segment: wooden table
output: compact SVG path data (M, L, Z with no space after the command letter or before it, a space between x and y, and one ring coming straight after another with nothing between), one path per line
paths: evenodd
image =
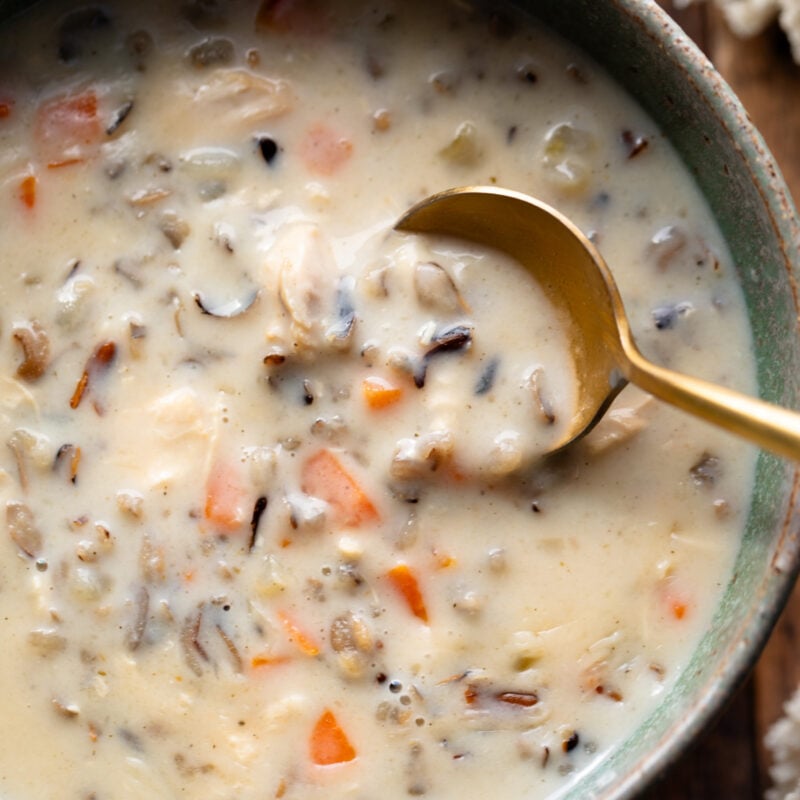
M710 732L670 770L660 782L645 793L643 800L759 800L769 784L767 772L768 759L763 747L763 736L769 726L781 713L781 707L800 681L800 588L798 584L752 676ZM785 37L777 26L752 40L742 41L732 37L718 11L704 4L679 11L670 0L661 0L661 4L697 42L736 92L776 158L796 201L800 203L800 68L793 63Z

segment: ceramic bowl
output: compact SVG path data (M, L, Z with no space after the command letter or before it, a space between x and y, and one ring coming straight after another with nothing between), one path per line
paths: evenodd
M790 195L772 156L729 87L691 40L655 3L644 0L537 0L526 4L535 14L594 57L638 100L668 136L700 186L729 245L745 296L753 335L760 395L769 401L796 408L800 399L797 277L800 266L800 229ZM751 670L789 594L800 564L797 528L798 466L761 452L745 534L731 579L707 632L679 681L653 714L611 757L563 797L619 799L635 796L694 742Z
M665 132L694 175L728 241L746 298L758 367L760 395L784 406L800 407L800 346L796 279L800 272L800 230L789 194L772 157L735 96L691 40L651 0L532 0L521 4L594 57L638 100ZM627 741L560 798L619 800L636 795L697 738L738 686L756 660L789 593L800 564L798 549L798 466L762 452L759 461L746 531L731 579L708 630L681 678L655 711ZM0 21L30 3L25 0L0 0Z

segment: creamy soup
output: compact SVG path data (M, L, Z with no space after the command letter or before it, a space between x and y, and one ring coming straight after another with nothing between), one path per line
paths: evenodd
M750 392L755 386L748 327L730 256L696 188L657 127L589 60L528 19L462 2L243 0L146 1L97 5L49 4L3 28L0 44L0 436L0 493L6 534L0 538L0 794L12 800L258 799L556 796L623 744L678 680L728 581L747 509L754 453L738 442L628 387L593 434L556 459L538 458L568 422L576 399L563 325L521 266L459 241L395 233L391 225L409 205L436 190L473 183L504 185L553 203L590 234L613 267L642 348L660 363Z

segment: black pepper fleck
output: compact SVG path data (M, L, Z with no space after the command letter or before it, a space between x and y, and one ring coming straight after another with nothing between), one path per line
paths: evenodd
M258 138L258 148L264 160L268 165L272 165L278 153L279 147L273 138L267 136Z

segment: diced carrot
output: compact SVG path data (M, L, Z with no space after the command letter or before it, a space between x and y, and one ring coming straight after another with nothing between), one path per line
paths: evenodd
M208 477L206 485L206 499L204 513L206 519L222 532L230 533L242 529L246 519L245 504L246 492L242 485L238 471L232 463L219 460L213 465Z
M425 603L416 576L407 564L401 562L388 571L387 576L394 587L403 597L412 613L426 624L428 621L428 615Z
M383 409L396 403L401 399L403 392L402 388L393 384L387 379L377 376L369 376L362 381L362 394L367 405L370 409L377 410Z
M685 619L689 613L691 608L691 599L688 591L683 587L673 578L668 578L662 587L661 596L661 601L665 610L667 615L678 621Z
M339 134L326 124L321 122L313 125L307 132L300 144L300 154L303 161L308 170L316 175L329 176L341 169L350 158L353 151L353 146L350 140Z
M313 657L319 655L320 649L317 643L311 635L306 632L295 622L293 618L283 611L278 611L278 617L290 641L304 654Z
M36 203L37 193L37 178L34 174L29 174L20 181L19 188L19 197L25 207L29 209L33 209Z
M281 655L257 654L251 658L251 667L254 669L261 669L272 666L288 663L290 659L287 655Z
M305 493L321 499L328 503L333 510L338 521L345 525L356 527L380 519L377 509L351 474L346 469L335 454L327 449L322 449L307 459L302 468L301 479L301 488Z
M671 603L671 610L674 617L679 620L683 619L685 617L688 607L686 603L682 601L677 599L673 599Z
M315 765L326 766L352 761L356 756L356 751L331 711L326 709L318 719L311 733L309 747L311 760Z
M98 113L98 103L96 93L90 90L78 95L71 95L54 98L42 104L37 111L34 123L34 139L37 153L41 161L53 168L81 162L92 156L99 145L103 130Z

